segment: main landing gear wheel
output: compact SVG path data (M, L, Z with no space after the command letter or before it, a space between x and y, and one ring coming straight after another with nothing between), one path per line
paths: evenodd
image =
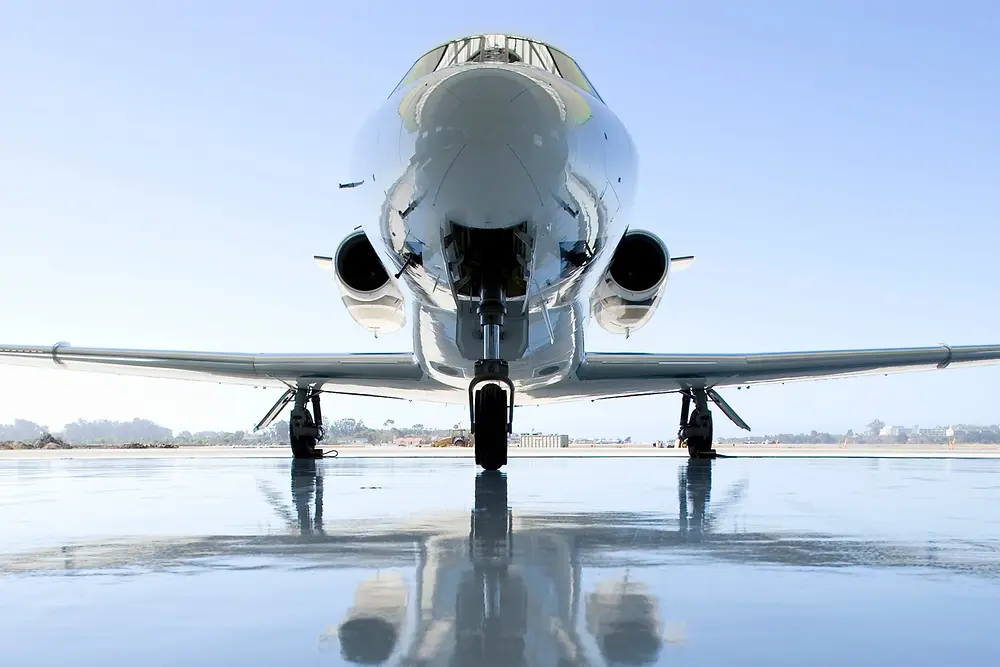
M324 457L323 450L317 448L317 443L323 439L322 415L320 407L320 392L309 387L298 387L295 393L295 402L290 417L289 430L290 444L294 459L315 459ZM311 401L312 407L312 415L307 406Z
M692 413L687 429L689 434L686 439L690 458L708 458L716 453L712 448L713 440L713 419L710 411L706 410L704 412L696 408Z
M685 391L682 395L682 400L680 424L678 435L679 445L687 447L690 458L712 458L716 457L716 451L712 448L713 440L713 419L711 411L708 406L708 398L706 389L696 389ZM692 398L695 405L691 411Z
M481 387L475 394L474 419L475 462L487 471L495 471L507 464L508 406L507 391L499 385L490 383Z

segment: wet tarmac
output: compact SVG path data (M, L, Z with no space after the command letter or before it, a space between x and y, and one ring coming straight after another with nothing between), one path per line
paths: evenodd
M1000 665L1000 460L810 459L514 459L503 474L477 474L470 460L342 458L299 463L273 458L0 460L0 665L399 665L403 666L744 665Z

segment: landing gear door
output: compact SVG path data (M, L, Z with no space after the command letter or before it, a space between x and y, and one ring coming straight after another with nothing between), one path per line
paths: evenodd
M510 302L508 306L508 313L505 317L500 344L500 358L510 361L522 358L527 348L528 338L528 320L527 313L522 313L518 302ZM482 358L483 348L483 335L475 303L463 302L456 319L456 341L460 353L465 359L476 360Z

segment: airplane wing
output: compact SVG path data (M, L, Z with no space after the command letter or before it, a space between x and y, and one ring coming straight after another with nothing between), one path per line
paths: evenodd
M933 347L742 354L680 354L588 353L572 380L551 386L532 394L543 400L601 399L674 392L684 389L707 388L914 371L1000 363L1000 345L954 346L941 345Z
M592 400L674 392L684 389L707 388L947 368L961 366L1000 363L1000 345L939 347L741 354L682 354L588 353L573 377L562 382L529 391L529 403L588 399ZM271 354L192 352L72 347L62 343L51 346L0 346L0 363L129 375L275 387L322 382L324 391L354 395L455 403L455 391L426 376L411 353L309 354Z
M309 354L271 354L192 352L74 347L63 343L52 346L20 346L0 345L0 364L20 365L149 377L193 380L264 387L283 387L322 382L324 391L354 395L433 401L452 391L425 375L411 353Z

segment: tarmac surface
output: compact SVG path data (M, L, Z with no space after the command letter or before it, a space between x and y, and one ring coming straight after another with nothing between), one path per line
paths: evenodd
M0 468L0 665L383 665L428 666L723 665L999 665L1000 657L1000 461L987 459L807 458L690 460L659 449L656 456L513 458L503 474L478 473L468 458L342 457L293 463L280 452L204 455L165 450L98 457L60 452L3 452Z
M1000 459L1000 445L926 445L922 446L888 445L873 446L867 445L795 445L718 445L716 449L721 458L922 458L953 459L969 458ZM100 447L78 447L70 449L38 449L0 450L0 459L128 458L288 458L288 447L255 447L184 446L175 448L119 449ZM649 445L603 446L572 445L566 448L509 448L509 459L536 458L681 458L687 460L687 449L669 447L659 448ZM409 447L388 445L373 446L341 445L323 446L329 456L347 458L405 458L474 459L474 449L464 447L435 448L430 446Z

